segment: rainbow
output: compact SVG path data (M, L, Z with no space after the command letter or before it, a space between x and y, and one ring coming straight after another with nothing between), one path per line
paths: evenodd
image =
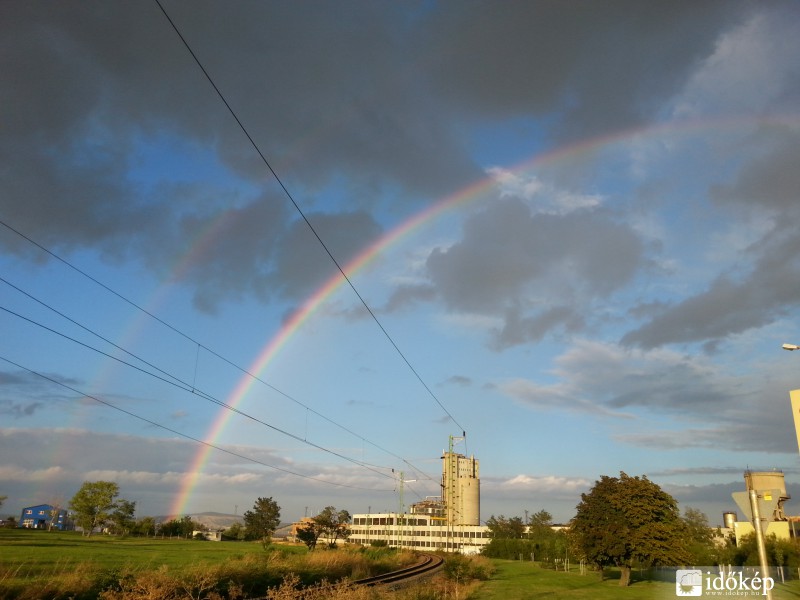
M552 164L628 140L659 135L672 135L708 129L727 129L745 124L754 125L790 125L796 127L800 118L793 116L733 118L666 123L648 127L624 130L600 137L586 139L536 155L512 167L509 171L513 173ZM298 308L261 350L226 400L228 406L237 408L257 381L255 376L263 371L298 330L346 281L338 270ZM436 219L445 213L479 198L498 183L491 174L434 203L394 228L342 267L348 278L366 267L381 253L425 224ZM170 514L182 515L213 448L203 444L195 456L174 500ZM206 444L214 444L227 425L234 411L222 407L204 438Z
M449 209L479 196L497 182L491 178L485 178L449 197L416 214L365 249L343 267L343 271L350 277L366 267L385 250L427 222L435 219ZM262 372L302 325L317 312L327 298L334 294L347 280L337 271L302 304L284 323L279 331L264 347L246 371L252 375ZM198 480L209 455L214 449L204 444L194 457L171 510L170 515L181 515ZM258 380L252 376L244 375L228 397L225 404L236 409ZM203 440L210 444L219 437L234 412L222 407Z

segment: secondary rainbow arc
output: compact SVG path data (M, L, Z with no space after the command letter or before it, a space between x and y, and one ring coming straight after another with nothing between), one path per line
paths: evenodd
M736 117L685 121L677 123L663 123L648 127L623 130L599 137L586 139L536 155L513 166L508 171L515 173L577 157L613 144L636 138L687 133L707 129L728 129L746 125L773 125L798 127L800 117L796 115ZM227 405L236 409L257 381L251 374L258 375L264 370L302 325L317 312L321 305L347 281L338 271L304 301L260 351L247 370L247 374L240 379L226 400ZM438 201L404 221L360 253L342 268L349 278L367 266L380 254L418 228L450 210L463 205L479 197L498 183L493 176L487 176ZM191 463L173 503L170 514L179 515L183 513L194 488L198 484L212 447L202 445ZM211 443L219 438L234 412L222 407L212 423L204 439Z

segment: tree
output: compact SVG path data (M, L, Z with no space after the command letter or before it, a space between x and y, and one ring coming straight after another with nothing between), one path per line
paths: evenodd
M313 519L311 519L296 528L296 537L305 544L312 552L315 548L319 538L322 533L321 528L315 523Z
M493 539L518 539L524 537L525 525L523 521L520 517L515 517L507 518L503 515L496 517L493 515L485 522L490 531Z
M154 517L150 516L146 516L141 518L135 523L134 530L138 535L142 535L148 537L151 535L155 535L156 531L156 522Z
M48 513L49 518L48 525L48 531L51 531L53 527L58 524L59 517L62 512L64 502L63 501L63 497L59 497L52 498L49 503L51 507Z
M584 493L571 527L577 546L588 561L600 567L615 565L621 569L620 586L630 585L631 570L635 562L644 565L674 565L687 564L690 558L684 543L685 529L675 499L646 477L633 477L621 472L619 477L602 476L588 493Z
M545 510L541 510L531 515L528 525L531 529L546 528L550 529L553 525L552 520L552 514Z
M0 506L1 508L3 504L7 498L7 496L3 495L4 496L0 496Z
M335 547L339 538L346 540L350 536L349 524L351 520L351 514L346 510L341 510L337 511L335 507L331 506L326 506L313 520L322 531L322 536L328 538L330 546Z
M695 565L710 565L717 564L716 555L716 546L714 542L714 535L713 531L709 525L707 516L700 510L688 507L684 511L683 521L686 533L687 549L691 557L690 562Z
M115 507L114 499L120 493L117 483L105 481L84 482L70 502L70 508L74 511L75 521L83 530L84 535L89 536L96 527L101 526L109 519L110 513Z
M351 520L351 514L345 510L337 511L335 507L329 505L318 514L299 526L296 531L297 538L306 544L310 550L314 550L319 538L327 538L331 547L335 547L338 539L346 539L350 536L349 524Z
M280 506L271 497L267 498L259 497L254 504L253 511L249 510L244 513L243 517L247 536L252 539L260 539L265 549L269 544L272 536L274 532L280 524Z
M238 522L233 522L230 527L226 529L223 533L223 538L226 539L236 540L240 541L245 539L246 532L242 524Z
M178 519L172 519L160 525L158 533L163 536L175 537L182 537L188 539L194 531L204 529L203 525L193 520L188 514Z
M128 500L120 499L115 504L109 518L112 525L113 532L120 535L125 535L132 530L136 525L134 516L136 503Z

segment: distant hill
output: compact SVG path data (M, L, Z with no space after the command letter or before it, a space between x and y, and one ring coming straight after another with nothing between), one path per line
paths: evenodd
M226 529L236 522L243 524L243 517L240 515L229 514L216 512L204 512L185 515L178 515L180 516L168 515L158 516L154 517L157 522L166 522L188 516L193 520L207 527L211 530Z
M227 529L236 522L244 524L244 520L242 515L238 515L215 512L202 512L188 515L195 521L207 527L211 530ZM291 526L290 524L282 524L275 533L274 537L279 538L287 535ZM166 522L175 519L179 519L186 515L174 516L165 515L154 517L157 522Z

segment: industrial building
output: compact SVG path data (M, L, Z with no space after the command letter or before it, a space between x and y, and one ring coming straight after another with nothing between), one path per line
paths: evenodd
M790 524L795 525L791 518L786 515L784 509L784 503L791 498L786 489L783 471L763 471L757 472L748 470L744 474L746 491L755 490L761 498L760 503L761 518L766 519L768 523L764 533L768 536L773 535L780 539L790 539L795 533L790 531ZM738 521L736 513L727 511L723 516L725 528L734 532L737 546L743 537L755 531L751 521ZM765 507L769 507L771 514L765 514ZM748 505L742 508L749 509Z
M402 477L400 509L397 513L353 514L349 542L365 545L381 542L396 547L469 553L478 553L491 539L489 528L480 524L480 488L479 461L472 456L468 457L453 450L454 442L463 439L450 436L448 450L442 452L441 496L428 498L411 506L409 512L405 513L402 498Z

